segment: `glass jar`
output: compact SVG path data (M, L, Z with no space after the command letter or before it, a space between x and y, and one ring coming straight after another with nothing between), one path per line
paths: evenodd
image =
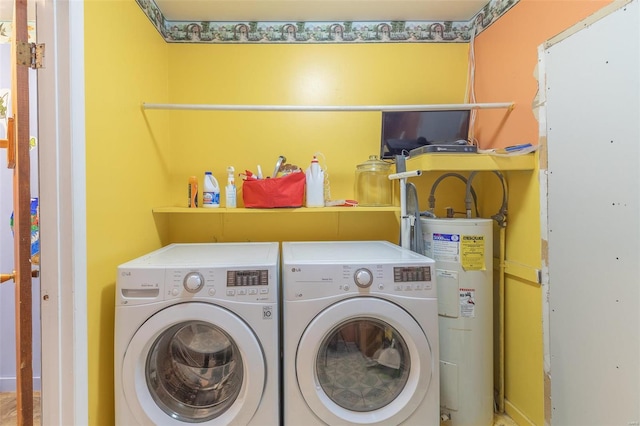
M368 161L361 164L357 165L355 180L355 196L359 206L392 206L392 181L388 180L391 164L381 160L376 155L370 155Z

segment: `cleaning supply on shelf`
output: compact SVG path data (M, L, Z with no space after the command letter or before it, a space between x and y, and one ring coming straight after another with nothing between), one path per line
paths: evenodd
M235 182L234 174L235 170L233 166L229 166L227 169L228 176L227 177L227 184L225 188L226 192L226 208L237 208L237 198Z
M324 171L321 169L316 156L314 155L311 163L309 167L306 171L306 207L325 207L324 192Z
M210 171L205 172L203 187L203 207L210 208L216 208L220 206L220 189L218 183L216 179Z
M190 176L188 186L188 203L187 207L194 208L198 207L198 180L196 176Z

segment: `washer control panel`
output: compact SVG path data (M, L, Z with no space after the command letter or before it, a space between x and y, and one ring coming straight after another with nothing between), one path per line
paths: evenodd
M400 295L408 297L429 298L437 297L435 282L435 263L433 260L414 264L406 263L352 264L334 264L328 265L316 264L304 265L300 264L283 266L283 282L288 282L283 288L285 300L301 300L318 298L347 293L357 295L390 294Z
M431 281L431 266L403 266L401 267L393 267L394 278L394 282L397 283L418 282L423 281Z
M235 270L233 271L227 271L227 287L243 287L264 286L268 285L268 270Z
M231 301L251 303L276 302L278 295L278 271L276 266L263 269L244 269L232 270L225 268L201 268L193 269L189 268L145 269L120 269L118 273L118 304L125 305L135 305L151 303L162 300L202 298L225 299Z

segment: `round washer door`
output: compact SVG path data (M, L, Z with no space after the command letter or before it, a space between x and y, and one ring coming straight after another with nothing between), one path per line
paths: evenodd
M434 368L430 345L425 333L415 319L399 306L383 299L360 297L339 302L323 310L307 327L300 340L296 357L296 371L300 390L310 409L327 424L400 424L414 412L426 396Z
M123 390L131 411L141 424L183 425L189 423L208 425L245 424L253 417L261 400L266 378L265 358L257 337L245 322L235 314L222 307L204 303L190 302L171 306L158 312L148 319L135 333L128 346L123 361L122 376Z

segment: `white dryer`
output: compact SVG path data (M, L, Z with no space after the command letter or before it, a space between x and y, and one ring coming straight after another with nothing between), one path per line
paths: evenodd
M278 300L279 276L279 243L215 243L211 244L173 244L119 266L117 274L115 320L115 403L116 425L183 425L195 423L205 425L277 425L279 421L279 365L280 361Z
M434 261L424 256L384 241L350 242L283 242L282 247L283 327L283 385L284 421L286 425L406 425L439 426L439 389L438 324Z

